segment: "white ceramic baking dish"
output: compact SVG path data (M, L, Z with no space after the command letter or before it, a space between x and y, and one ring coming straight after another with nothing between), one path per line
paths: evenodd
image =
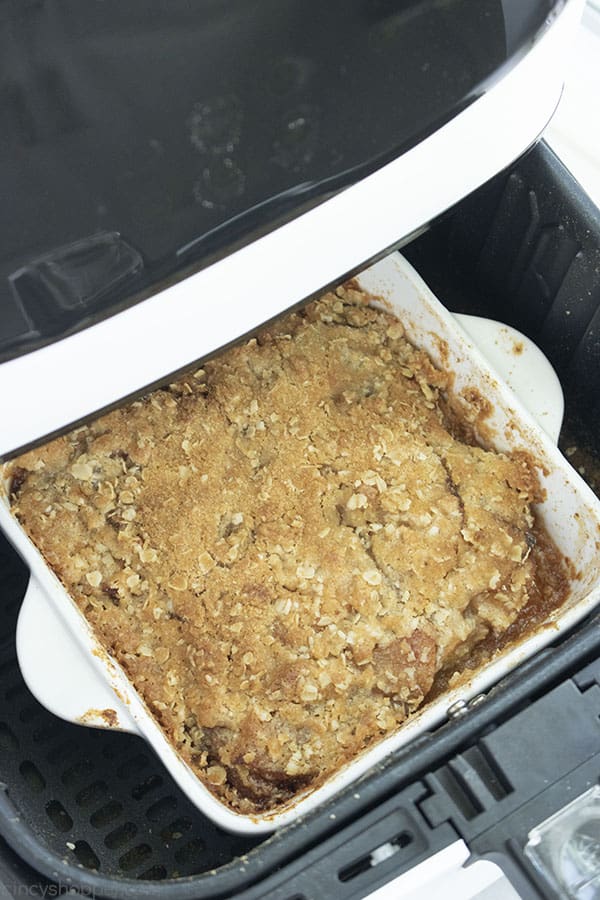
M344 767L319 788L302 796L282 811L245 817L228 809L209 792L176 753L118 665L103 651L80 611L11 514L5 496L0 504L0 526L30 567L31 577L17 627L17 652L24 677L33 694L53 713L78 723L133 732L145 738L190 800L223 828L242 833L268 832L294 819L342 789L396 749L412 740L417 734L440 724L456 701L467 700L489 688L493 683L577 622L600 602L600 502L555 447L562 416L562 392L552 369L536 347L506 326L462 316L459 323L438 301L410 265L398 254L393 254L358 276L359 284L399 315L412 342L426 349L436 363L455 372L455 392L473 387L493 404L493 412L486 424L497 450L525 448L540 462L540 476L548 497L538 510L557 547L571 560L574 572L567 603L535 632L476 673L469 681L437 698L393 734ZM468 333L497 364L493 369ZM520 400L506 383L511 381L523 399Z

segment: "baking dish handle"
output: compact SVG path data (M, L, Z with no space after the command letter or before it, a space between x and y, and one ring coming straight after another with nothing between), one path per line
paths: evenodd
M96 670L91 660L75 641L34 576L31 576L19 615L16 636L17 654L22 674L29 689L42 705L59 717L81 725L139 733L134 720L124 703Z
M554 443L558 443L564 412L564 396L559 379L552 365L537 345L526 336L510 326L494 320L466 314L453 314L456 320L486 359L516 395L538 424Z

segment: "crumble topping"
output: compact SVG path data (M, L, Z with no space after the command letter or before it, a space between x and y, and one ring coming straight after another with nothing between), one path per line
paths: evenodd
M103 646L118 660L173 744L211 791L235 811L250 813L276 809L307 788L314 788L370 744L397 729L426 699L439 672L460 672L474 648L511 627L533 596L540 596L544 557L533 551L539 531L531 506L541 497L535 470L524 456L511 457L467 443L445 400L451 378L406 340L401 323L386 312L365 305L369 298L349 284L268 326L257 337L220 355L192 374L8 464L13 511L92 625Z

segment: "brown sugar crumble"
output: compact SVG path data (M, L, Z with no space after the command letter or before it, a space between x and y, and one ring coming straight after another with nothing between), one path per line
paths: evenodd
M405 339L402 324L390 314L366 305L368 297L348 284L265 328L257 337L218 356L197 372L18 458L7 466L13 511L94 628L100 642L121 665L173 745L211 791L233 810L246 814L275 810L323 781L368 746L396 730L435 689L436 674L461 672L479 646L493 647L543 595L544 610L560 605L565 594L565 577L544 582L545 540L531 505L541 499L536 472L525 456L510 457L467 442L447 410L450 378ZM551 546L552 570L564 565Z

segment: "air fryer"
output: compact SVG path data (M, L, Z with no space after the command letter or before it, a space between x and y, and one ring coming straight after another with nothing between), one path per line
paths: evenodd
M292 3L262 5L260 17L241 4L207 9L200 43L194 10L184 5L149 12L130 5L29 4L4 14L3 169L8 175L2 260L2 451L6 456L159 382L398 245L450 310L480 314L515 325L539 344L558 371L567 402L560 447L597 492L600 490L598 293L600 215L543 141L528 151L549 117L558 94L547 86L524 99L536 111L514 142L495 135L503 151L485 164L442 144L417 160L422 205L411 194L408 212L403 174L385 185L384 225L374 221L367 179L429 144L530 57L542 37L570 9L551 3L357 3L309 12ZM598 708L600 633L594 618L305 819L267 838L245 839L224 833L190 806L142 742L128 735L90 731L54 719L28 692L21 678L13 645L17 615L28 573L6 543L2 543L0 876L14 891L16 885L71 886L103 897L361 897L462 837L474 855L499 860L524 896L552 896L552 885L524 852L530 830L599 780ZM212 331L205 345L190 359L171 349L189 311L159 336L140 331L140 346L125 364L111 343L120 315L146 310L148 330L163 320L152 302L165 288L184 286L216 267L237 300L237 257L287 226L315 225L273 259L273 298L282 265L289 257L310 270L312 241L322 241L328 201L344 201L354 187L359 207L301 284L242 314L233 329ZM199 96L189 83L190 70L220 82ZM227 83L217 78L223 45L234 62ZM43 385L61 358L47 415ZM82 335L98 334L89 360L75 344ZM85 396L88 384L106 376L107 391ZM276 37L283 49L276 62L268 51ZM423 72L407 87L401 75ZM521 759L530 760L531 772L522 772Z

